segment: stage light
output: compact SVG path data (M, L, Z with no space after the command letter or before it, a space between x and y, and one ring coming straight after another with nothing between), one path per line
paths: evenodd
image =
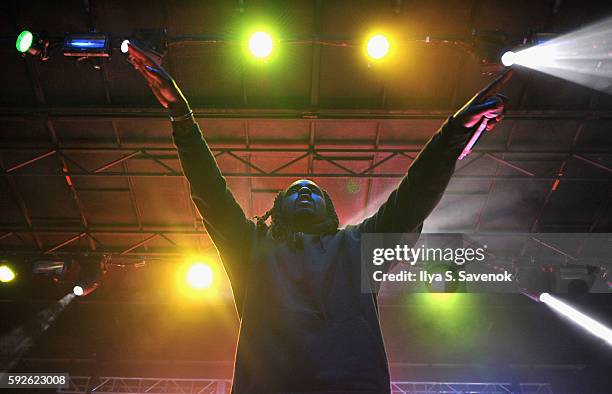
M30 31L26 30L23 30L18 36L16 42L16 47L19 52L24 53L28 51L31 47L33 43L34 37L34 36Z
M129 44L129 40L125 39L127 40L123 40L120 46L120 49L122 53L126 53L128 52Z
M197 289L204 289L208 288L212 285L213 279L213 273L211 268L209 265L202 263L196 263L191 266L187 272L186 276L186 280L190 287Z
M202 255L197 252L193 254L186 254L183 258L182 263L172 268L174 275L174 286L176 294L182 300L186 300L190 302L217 302L229 298L231 293L229 283L220 263L218 256L206 254Z
M73 294L82 297L86 296L90 294L102 285L104 279L110 263L111 259L110 255L99 256L93 255L82 256L76 264L78 264L77 273L78 271L78 277L73 288Z
M27 30L23 30L18 36L16 40L16 48L24 57L27 53L32 56L39 56L41 60L47 60L48 58L47 50L49 46L49 40L41 38L40 36L34 33Z
M612 346L612 330L602 324L580 312L562 301L554 297L548 293L543 293L539 296L539 300L552 308L552 309L566 317L592 334L602 339Z
M90 294L102 285L100 281L95 281L97 282L90 282L82 284L78 284L73 287L73 294L77 296L82 297L86 296Z
M380 60L388 54L390 48L390 44L388 39L384 35L378 34L373 36L367 41L367 45L366 49L369 57L374 60Z
M273 41L271 35L263 31L259 31L252 34L249 39L248 46L250 51L256 58L263 59L268 57L272 53L273 47Z
M515 62L516 58L516 56L515 52L511 51L507 51L501 56L501 61L504 66L508 67L512 66Z
M52 276L61 277L64 273L66 269L67 265L64 261L50 260L38 260L33 263L32 270L32 274L38 274Z
M407 295L406 300L407 304L416 308L407 308L405 317L411 321L416 321L419 326L427 328L423 330L419 330L416 334L420 342L438 346L452 346L469 344L479 340L475 335L477 326L482 320L478 313L481 309L478 304L479 300L478 294L463 293L417 293Z
M0 282L5 283L13 281L15 277L15 273L14 272L9 266L5 265L1 265L0 268Z
M63 52L64 56L87 57L109 57L111 53L110 37L106 34L100 33L88 33L86 34L69 34L64 37Z

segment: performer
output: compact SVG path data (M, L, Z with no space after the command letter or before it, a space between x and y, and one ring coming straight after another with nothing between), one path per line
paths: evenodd
M361 292L360 235L364 233L395 233L420 232L424 221L439 201L453 173L457 159L471 135L482 121L488 121L487 130L491 130L503 117L504 100L495 93L511 74L506 73L480 92L460 110L448 119L431 138L410 167L402 181L376 213L359 224L340 229L333 203L326 191L310 180L297 180L277 196L272 209L254 222L247 218L229 190L186 100L174 80L147 51L131 44L129 48L129 60L146 80L156 98L169 112L173 128L173 136L183 170L191 186L192 198L219 253L230 281L241 325L235 363L232 393L390 393L390 380L387 359L379 323L376 293ZM271 226L264 223L270 216Z

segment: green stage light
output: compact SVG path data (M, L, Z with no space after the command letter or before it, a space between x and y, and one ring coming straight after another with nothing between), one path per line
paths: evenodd
M0 268L0 282L5 283L13 281L15 277L15 273L14 272L11 268L6 265L1 265Z
M249 49L253 56L257 58L262 59L267 58L272 53L274 45L273 44L273 40L270 34L262 31L259 31L252 34L249 39L248 45Z
M16 42L16 48L19 52L24 53L28 51L31 47L33 43L34 39L34 35L29 31L27 30L23 30L18 36Z
M44 61L48 59L48 55L49 41L48 39L40 36L40 35L27 30L23 30L18 36L15 43L15 46L18 52L22 53L22 56L26 56L26 54L40 58L40 60Z
M475 335L478 327L482 322L482 318L477 311L482 307L476 294L464 293L421 293L411 294L407 301L414 307L408 309L407 319L417 322L418 326L424 328L416 333L418 340L424 343L437 346L457 346L464 347L474 343L477 339Z

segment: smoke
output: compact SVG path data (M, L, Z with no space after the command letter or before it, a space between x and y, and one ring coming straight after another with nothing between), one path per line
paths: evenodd
M48 329L62 312L70 303L74 299L75 295L70 292L55 304L39 312L29 321L13 329L12 331L0 338L0 372L8 372L18 363L20 358L30 350L42 333Z

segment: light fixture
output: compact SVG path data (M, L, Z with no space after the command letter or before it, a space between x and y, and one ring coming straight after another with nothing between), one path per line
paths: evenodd
M208 288L212 285L213 281L213 272L210 266L207 264L199 262L192 265L188 270L186 274L186 280L190 287L197 289L204 289Z
M516 59L516 53L512 51L507 51L501 56L501 61L504 66L509 67L513 65L515 63Z
M100 287L106 273L108 265L111 259L109 255L105 255L100 258L99 256L83 256L80 260L78 264L80 270L78 279L73 287L72 292L77 296L87 296Z
M4 265L0 265L0 282L5 283L6 283L10 282L14 280L16 275L12 268L7 265L2 264Z
M27 30L23 30L18 36L16 42L16 48L19 52L24 53L28 51L32 46L34 39L34 34Z
M53 276L61 277L65 271L66 265L64 261L56 260L38 260L33 263L32 270L32 274L39 274Z
M84 34L67 34L64 38L63 48L62 51L64 56L87 57L110 57L112 49L109 35L102 33L86 33Z
M16 40L16 48L18 52L22 53L23 57L27 54L34 56L40 57L41 60L47 60L48 58L47 50L49 46L49 40L43 38L39 35L28 30L23 30L18 36Z
M270 56L272 52L274 47L273 42L271 35L266 32L261 31L257 31L252 34L249 39L248 44L249 49L252 55L259 59L264 59Z
M129 40L125 39L126 40L123 40L120 46L120 51L123 53L127 53L129 49Z
M366 46L366 49L368 57L374 60L379 60L385 57L388 53L390 48L390 44L388 38L381 34L377 34L368 39Z

